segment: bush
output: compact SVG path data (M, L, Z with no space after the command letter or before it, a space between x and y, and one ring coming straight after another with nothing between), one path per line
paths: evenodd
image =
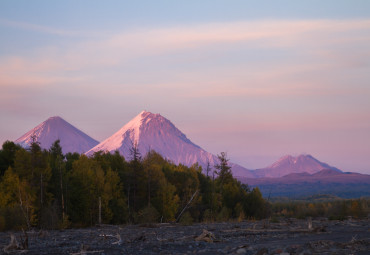
M55 229L59 228L60 225L59 218L56 205L53 205L42 210L42 211L40 214L40 224L41 228L48 229Z
M230 211L227 207L222 207L222 208L218 215L217 216L217 221L226 221L230 219L231 212Z
M210 209L206 209L203 215L203 221L208 223L213 222L214 222L214 217L212 211Z
M158 212L155 208L151 206L148 206L138 212L136 221L139 223L154 223L158 222L159 217L159 213Z
M0 210L0 231L4 231L12 229L17 229L19 230L23 228L28 228L21 210L18 205L14 207L7 207Z
M61 220L59 228L62 229L66 229L70 227L71 223L69 219L69 216L67 215L66 214L62 220Z
M179 223L182 225L192 225L193 223L193 219L190 213L191 212L185 212L181 217Z
M236 207L235 208L235 213L238 220L238 222L240 222L244 220L245 219L245 215L243 207L241 203L237 203Z
M5 221L5 220L3 216L1 214L0 216L0 231L5 231L6 230L5 226L6 228Z

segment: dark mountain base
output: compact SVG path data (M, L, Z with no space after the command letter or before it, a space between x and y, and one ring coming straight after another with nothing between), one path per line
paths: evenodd
M268 198L277 197L300 198L320 194L324 194L336 196L342 198L357 198L366 197L370 196L370 185L366 183L347 184L339 183L307 183L285 184L261 184L257 185L261 192L264 198ZM255 187L255 185L251 185L251 187Z
M239 178L240 181L247 184L252 187L258 187L265 198L278 197L298 198L321 194L333 195L342 198L357 198L370 196L370 175L348 172L340 172L330 169L325 169L314 174L302 173L297 173L291 174L278 178Z

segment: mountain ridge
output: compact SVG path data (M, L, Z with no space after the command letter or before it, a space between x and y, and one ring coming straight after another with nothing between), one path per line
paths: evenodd
M43 148L48 149L55 140L60 139L63 152L73 152L84 153L89 156L98 151L113 152L117 150L122 155L128 160L130 160L130 149L136 144L142 155L144 155L150 150L154 150L168 160L176 164L183 164L189 166L195 163L199 163L205 170L208 162L212 168L218 163L218 158L213 154L206 151L194 143L171 122L160 114L156 114L146 111L142 111L119 129L115 133L99 143L58 116L51 117L37 126L15 141L24 147L28 147L32 140L32 135L36 136L36 141L40 142ZM250 170L244 167L234 163L230 163L234 177L242 179L246 177L249 178L279 178L286 175L304 173L311 174L316 173L324 169L330 169L336 172L342 171L325 163L321 162L309 154L303 154L298 156L285 155L269 166L267 167L254 170ZM91 141L87 144L86 139Z
M240 178L239 180L243 183L250 185L252 187L258 187L265 197L286 197L293 198L316 194L326 194L335 195L344 198L352 198L366 196L370 196L370 175L351 172L340 172L330 169L324 169L313 174L305 173L294 173L286 175L282 177L275 178L271 177L257 178Z
M106 139L87 152L86 155L90 156L95 152L99 151L112 152L117 151L127 159L130 159L130 149L136 144L142 155L144 155L151 149L162 155L165 159L169 160L176 164L183 164L188 166L197 163L205 169L208 162L212 166L218 163L218 157L206 151L194 143L170 121L161 115L145 111L142 111L111 136ZM241 175L251 177L249 170L237 164L231 163L230 165L235 176Z
M302 173L306 172L310 174L318 172L324 169L330 169L337 172L343 172L335 167L330 166L326 163L320 161L308 154L302 154L296 157L289 155L285 155L269 166L264 168L253 170L254 176L255 178L264 177L272 177L277 178L282 177L288 174L295 173Z
M28 148L32 142L34 137L36 142L40 143L41 148L45 149L49 149L54 142L59 139L64 154L68 152L74 152L83 153L87 151L94 146L100 142L92 138L66 121L62 118L58 116L54 116L49 118L32 129L27 132L23 135L14 141L16 143L20 145L25 148Z

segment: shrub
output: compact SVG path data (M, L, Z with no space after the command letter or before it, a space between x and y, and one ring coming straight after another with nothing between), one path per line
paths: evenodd
M135 220L139 223L154 223L158 222L159 216L159 214L157 210L152 206L148 206L141 210L140 210L138 214L137 215L137 220Z
M185 212L181 217L179 223L182 225L192 225L193 223L193 219L190 213L191 212Z
M21 210L18 205L14 207L7 207L0 210L0 231L3 231L13 229L17 229L19 230L23 228L27 228L26 222Z
M230 210L226 207L222 207L222 208L218 215L217 216L217 221L225 221L229 220L231 214Z
M214 217L212 211L210 209L206 209L203 215L203 221L208 223L209 222L214 222Z

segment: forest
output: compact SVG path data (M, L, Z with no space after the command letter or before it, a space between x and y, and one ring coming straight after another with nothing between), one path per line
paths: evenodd
M370 212L370 200L365 198L353 200L349 199L315 199L311 201L269 201L263 198L258 187L252 189L234 178L231 171L226 153L222 152L218 155L219 162L213 166L208 165L204 170L197 163L190 167L173 164L154 151L142 156L136 145L131 148L131 158L126 159L117 152L113 153L98 152L90 157L76 153L63 154L59 139L47 150L41 149L40 144L34 141L29 148L25 149L10 141L4 143L0 152L0 230L41 228L42 229L59 229L92 226L98 224L137 224L178 222L186 225L199 222L240 221L247 219L254 220L266 218L273 220L283 217L288 218L323 217L342 220L350 216L357 218L367 217Z
M233 178L226 153L218 155L219 163L214 166L209 165L205 171L197 163L190 167L172 164L153 150L142 156L136 145L131 148L131 158L126 159L117 152L111 153L98 152L90 157L76 153L63 154L59 139L46 151L35 140L27 150L8 140L3 144L0 156L0 231L11 229L34 228L58 229L72 227L83 227L98 224L134 224L164 222L178 222L182 223L223 221L231 219L260 218L266 217L268 213L268 205L257 188L252 189Z

